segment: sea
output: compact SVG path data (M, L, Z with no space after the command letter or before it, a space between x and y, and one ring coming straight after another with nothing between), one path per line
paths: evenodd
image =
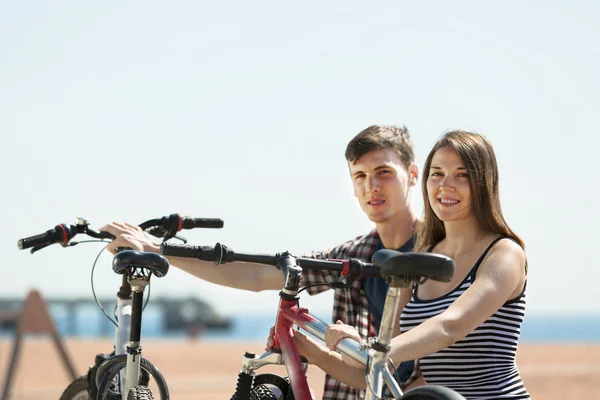
M521 342L600 342L600 314L575 315L543 314L528 313L525 318L521 331ZM56 329L62 337L110 337L114 335L114 325L97 309L99 308L80 309L70 321L68 315L60 310L50 310ZM232 324L229 329L218 330L206 329L199 336L206 340L257 341L266 340L270 328L274 325L275 319L273 314L255 314L248 314L228 315ZM184 331L165 333L163 327L163 312L158 308L148 307L143 313L142 338L156 338L173 339L189 337ZM5 330L0 332L0 337L11 336L12 332ZM315 315L325 321L330 319L330 315L320 315Z

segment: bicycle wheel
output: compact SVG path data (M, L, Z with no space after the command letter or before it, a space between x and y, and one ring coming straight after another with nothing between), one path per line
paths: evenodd
M88 386L87 375L79 377L66 387L59 400L91 400L88 390Z
M101 400L107 400L110 385L121 369L125 368L126 364L126 355L118 355L108 359L98 368L97 377L96 375L98 386L98 395ZM159 391L161 400L169 400L170 398L167 384L163 376L160 372L151 362L144 358L141 358L141 368L147 372L154 379Z
M135 386L129 391L127 396L127 400L154 400L154 396L152 391L149 387L145 386Z
M278 396L266 385L258 385L252 389L250 396L250 400L279 400L283 398Z
M401 397L402 400L465 400L465 398L457 392L449 388L443 386L435 385L424 385L408 391L404 393Z
M97 395L98 389L96 382L96 376L99 366L109 358L115 355L114 351L109 354L100 353L96 355L94 365L89 368L88 373L88 389L91 399L95 400ZM120 390L120 377L117 375L109 387L107 398L109 400L121 400L122 398ZM149 374L146 370L142 369L141 372L139 384L142 386L147 386L149 382Z
M261 386L265 387L271 391L275 395L277 399L293 400L294 398L290 385L289 379L286 376L285 378L274 374L267 373L258 375L254 378L253 385L255 387Z

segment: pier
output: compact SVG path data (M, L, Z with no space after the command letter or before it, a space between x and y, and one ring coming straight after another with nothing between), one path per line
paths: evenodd
M160 335L166 335L182 333L193 336L200 334L205 331L216 330L228 330L231 326L230 318L220 315L205 301L196 297L184 297L180 298L168 297L157 297L151 296L148 303L148 308L160 312L162 323ZM62 327L62 335L67 336L77 336L77 317L87 310L96 310L101 315L101 311L92 297L48 297L44 299L51 314L56 321L56 314L62 315L66 322ZM16 327L23 303L24 298L0 298L0 332L13 331ZM98 336L110 336L114 334L114 326L106 317L102 317L98 331ZM112 317L114 308L116 304L116 299L103 297L98 299L107 314Z

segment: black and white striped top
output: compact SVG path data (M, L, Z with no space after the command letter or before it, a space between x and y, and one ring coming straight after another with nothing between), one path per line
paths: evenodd
M452 388L468 399L530 399L521 379L515 361L515 356L526 304L525 287L518 297L507 302L488 319L465 337L444 349L418 360L421 372L427 384L443 385ZM410 330L426 320L443 312L463 293L469 288L474 280L478 267L492 246L502 238L498 238L492 242L463 281L453 290L441 297L429 300L421 300L418 296L418 284L413 286L411 299L402 312L400 322L402 333Z

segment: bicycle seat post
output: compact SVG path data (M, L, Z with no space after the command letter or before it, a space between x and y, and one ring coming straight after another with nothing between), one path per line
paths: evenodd
M367 390L366 397L367 400L376 399L376 393L382 393L384 380L393 379L388 369L388 358L394 327L394 317L397 313L399 304L401 288L409 287L411 283L401 278L391 276L388 280L389 286L385 302L379 333L374 343L370 346L375 351L372 361L372 365L368 372L369 384L371 390ZM387 386L393 392L397 389L392 385ZM402 393L392 393L397 398Z
M129 250L118 252L113 259L113 271L119 274L126 275L127 279L132 291L132 301L131 318L129 342L126 348L127 355L125 384L126 390L122 393L127 393L134 387L138 385L140 376L140 369L142 356L141 337L141 330L144 292L150 281L151 274L161 278L167 274L169 267L167 259L160 255L153 253L147 253Z
M141 330L142 322L143 300L145 288L149 283L150 275L148 274L147 278L129 277L128 281L131 286L132 292L132 307L130 331L129 343L126 347L128 361L128 365L132 365L135 367L126 369L126 394L132 386L137 385L139 379L142 348L141 343Z

